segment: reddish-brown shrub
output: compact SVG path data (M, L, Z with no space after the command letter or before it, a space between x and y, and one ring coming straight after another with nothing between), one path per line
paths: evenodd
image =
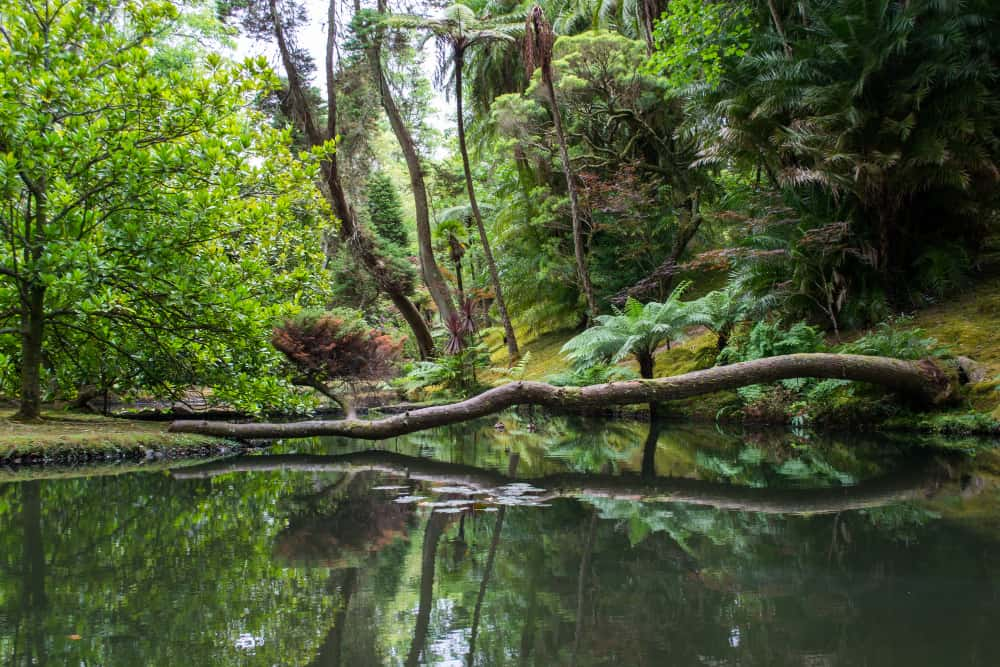
M391 376L401 353L403 342L383 332L368 328L360 318L350 311L306 312L273 329L272 343L299 371L315 379L352 381L384 379Z

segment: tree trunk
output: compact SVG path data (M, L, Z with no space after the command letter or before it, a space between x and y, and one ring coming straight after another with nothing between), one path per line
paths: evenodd
M792 48L788 41L780 15L774 2L774 0L767 0L768 7L776 30L781 40L787 57L792 57Z
M332 587L334 591L339 591L342 602L337 608L333 615L331 626L315 658L309 663L308 667L339 667L342 663L343 642L345 635L347 615L351 600L357 588L359 579L358 568L349 568L330 577L339 576L342 584L338 587Z
M26 664L33 665L45 665L47 661L45 622L49 617L50 610L45 588L45 580L47 572L42 526L41 483L37 480L22 482L21 512L24 535L23 540L21 569L23 580L21 607L26 616L25 626L26 634L25 642Z
M468 196L474 219L476 223L484 256L488 266L497 306L503 324L510 362L514 361L520 356L515 334L502 293L498 272L476 198L467 148L464 126L462 90L462 73L465 57L457 49L454 58L455 70L457 125L460 152L462 158Z
M45 286L32 284L27 288L28 302L22 309L21 379L20 406L14 418L20 420L35 420L40 417L41 405L41 381L42 351L44 335L44 304Z
M530 404L564 408L605 408L609 406L670 401L744 386L797 378L829 378L871 383L896 391L923 405L940 405L952 399L954 390L951 378L931 358L916 362L883 357L842 354L810 353L785 355L717 367L666 378L636 380L580 387L557 387L540 382L520 381L499 386L465 401L420 409L372 421L351 420L284 423L237 424L201 421L175 421L169 429L173 432L187 432L233 438L254 439L335 435L368 439L382 439L482 417L519 404Z
M654 375L655 360L651 352L647 353L642 353L637 355L637 359L640 367L640 377L647 379L652 379ZM659 417L656 403L651 401L648 405L650 421L654 421Z
M586 576L589 572L596 532L598 517L596 507L591 512L591 516L584 544L577 582L577 605L575 619L574 637L571 654L570 665L575 667L582 641L584 616L585 586Z
M348 201L341 181L336 155L330 155L323 162L323 186L321 190L341 223L339 236L352 250L359 261L384 293L388 295L411 329L421 358L433 357L434 350L433 339L426 322L401 285L387 275L385 262L380 256L371 238L365 235L359 225L353 208ZM277 5L277 0L269 0L274 33L288 81L288 100L294 120L301 128L310 146L316 147L337 136L337 98L334 66L336 41L336 0L330 0L328 7L325 74L327 90L327 126L324 132L319 128L302 84L301 76L293 59Z
M660 422L656 420L650 420L649 429L645 443L644 443L641 467L641 474L643 478L656 478L655 458L660 432Z
M532 486L544 490L531 496L541 503L561 498L601 498L648 502L678 502L723 509L775 514L804 514L829 513L877 507L915 499L925 499L942 491L942 482L951 479L958 480L961 476L931 456L920 456L903 468L881 477L865 480L854 486L809 489L753 487L680 477L643 478L635 475L568 473L528 478ZM401 479L445 485L459 485L490 492L519 480L511 475L463 464L438 461L378 450L341 455L297 455L243 456L172 470L171 475L179 479L198 479L243 472L288 471L314 472L375 471ZM428 566L431 553L428 542L432 526L429 522L425 540L421 592L433 577L433 565ZM433 512L431 521L444 515Z
M377 28L371 47L367 51L370 64L380 95L381 102L404 157L409 175L412 194L414 199L418 250L422 277L437 307L441 321L447 321L454 312L454 305L448 288L434 257L431 236L430 217L426 187L421 164L412 136L402 117L381 64L382 30ZM378 0L378 13L386 14L386 0Z
M587 301L588 321L593 321L598 312L587 264L579 208L578 195L559 108L557 102L552 75L551 62L543 62L541 66L544 85L549 97L555 129L559 145L561 159L570 202L575 261L579 280Z

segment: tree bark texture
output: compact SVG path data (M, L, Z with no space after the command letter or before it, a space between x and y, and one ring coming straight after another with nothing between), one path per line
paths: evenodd
M564 473L524 479L473 466L432 460L383 451L369 451L343 455L295 455L245 456L174 470L170 474L180 479L206 478L238 472L284 471L315 472L352 472L375 471L391 476L435 484L465 486L480 491L502 495L504 486L523 480L543 491L531 497L541 502L561 498L593 497L636 500L647 502L680 502L723 509L771 514L806 514L829 513L877 507L934 495L949 478L948 468L931 457L920 457L901 470L851 486L810 489L752 487L686 478L645 478L634 475Z
M539 405L557 408L596 408L620 405L670 401L755 384L764 384L792 378L842 379L875 384L898 392L922 405L939 405L952 398L954 391L951 377L930 359L915 362L883 357L843 354L810 353L777 356L698 371L671 377L648 380L642 379L579 387L558 387L541 382L521 381L505 384L461 402L424 408L372 421L350 419L333 421L310 421L286 423L248 423L240 424L191 420L173 422L170 431L195 433L240 439L260 439L294 437L341 436L377 440L482 417L516 405Z
M567 143L555 92L551 62L547 61L541 64L542 75L552 112L554 125L559 145L560 154L570 202L573 241L576 266L581 288L587 300L588 322L592 322L597 315L598 311L587 263L580 210L575 178L569 156Z
M380 95L382 105L404 157L408 172L414 201L419 260L423 279L437 307L441 321L447 321L455 311L451 295L433 253L427 192L421 162L411 132L405 123L393 95L381 63L382 30L378 28L367 54ZM378 0L378 10L380 14L386 14L386 0Z

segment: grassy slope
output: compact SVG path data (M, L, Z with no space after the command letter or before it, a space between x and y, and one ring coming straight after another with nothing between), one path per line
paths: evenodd
M42 422L29 424L12 421L13 410L0 410L0 462L43 457L56 460L89 460L110 457L114 458L143 456L149 451L167 454L197 452L210 445L217 446L219 441L207 437L166 433L167 423L124 420L85 414L58 412L44 413Z
M915 423L898 423L933 430L963 430L963 421L981 423L984 416L992 413L992 419L1000 422L1000 298L1000 277L992 277L939 304L916 313L913 325L921 328L951 350L953 354L967 356L986 366L987 380L970 387L966 400L959 406L943 414ZM706 358L715 348L714 334L697 332L669 351L662 347L657 355L655 371L657 377L671 376L706 367ZM531 354L523 379L538 380L566 369L568 364L558 351L576 332L564 330L545 334L522 343L522 352ZM716 394L671 403L670 409L677 414L712 419L723 409L738 406L736 392L721 392ZM491 373L484 379L497 385L507 379L500 374ZM494 363L501 366L506 358L505 351L497 349L494 354Z

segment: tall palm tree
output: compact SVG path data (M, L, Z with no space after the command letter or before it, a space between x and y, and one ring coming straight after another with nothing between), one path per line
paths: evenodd
M541 7L537 4L528 12L524 44L526 70L531 73L536 67L540 69L542 82L549 102L560 150L560 154L570 202L572 229L576 266L581 288L587 300L588 322L597 316L597 307L587 265L575 178L569 156L567 143L553 81L552 59L555 34Z
M514 42L515 27L509 24L476 18L474 11L461 3L446 8L439 18L407 17L392 17L390 24L427 30L433 35L437 44L439 56L437 79L439 84L452 80L454 84L458 137L469 201L479 234L484 255L489 271L497 305L503 325L509 355L512 361L519 356L519 349L503 295L499 274L485 229L475 192L465 134L463 102L463 70L467 54L474 48L499 42Z

